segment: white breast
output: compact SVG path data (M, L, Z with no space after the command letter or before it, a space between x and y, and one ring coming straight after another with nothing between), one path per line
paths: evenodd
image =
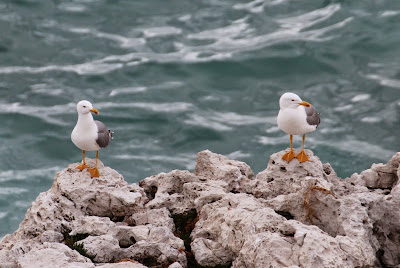
M76 146L82 150L89 151L95 151L100 149L99 145L96 142L98 136L98 132L97 127L93 120L92 114L87 114L85 115L79 115L77 123L71 134L71 140Z
M281 109L279 112L277 120L278 126L279 128L288 134L293 135L302 135L308 132L314 131L316 128L316 126L310 125L308 124L306 119L307 117L304 106L300 106L292 110L291 108Z

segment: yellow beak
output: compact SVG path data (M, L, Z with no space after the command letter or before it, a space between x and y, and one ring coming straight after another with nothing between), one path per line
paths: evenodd
M99 112L95 109L93 108L89 111L96 114L99 114Z
M299 105L304 105L302 106L310 107L311 105L311 104L305 101L301 102L303 103L299 103Z

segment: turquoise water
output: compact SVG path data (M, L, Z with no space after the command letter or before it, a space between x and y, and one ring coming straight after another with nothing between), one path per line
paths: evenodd
M387 162L399 148L400 115L400 1L300 1L280 0L230 1L212 0L190 1L111 1L101 0L49 1L20 0L0 2L0 147L2 154L0 165L0 237L16 230L30 204L40 192L48 190L56 173L70 163L81 161L81 152L70 142L70 134L77 120L75 105L79 100L88 99L100 113L95 118L102 121L116 133L111 145L100 152L100 160L120 172L129 183L137 182L147 176L176 169L194 169L196 152L206 149L247 162L256 173L265 168L270 154L289 147L289 137L276 127L279 97L283 92L292 91L314 105L321 114L321 124L316 131L307 135L306 144L322 161L330 163L342 178L370 167L372 163ZM297 136L294 147L301 147L301 139Z

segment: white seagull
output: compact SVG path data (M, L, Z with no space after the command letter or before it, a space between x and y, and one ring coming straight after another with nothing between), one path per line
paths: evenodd
M313 106L307 102L301 100L299 96L293 93L284 93L281 97L279 101L280 108L277 119L277 123L279 128L285 132L290 135L290 152L283 155L282 159L288 162L290 162L293 158L297 158L300 162L310 161L309 160L304 150L305 134L306 133L316 130L320 122L319 114ZM293 150L292 143L293 135L303 135L303 144L301 152L296 156Z
M92 178L95 177L99 177L99 172L97 168L97 162L99 154L98 149L107 147L112 139L112 131L110 130L101 122L93 119L92 113L98 114L97 110L93 108L92 104L86 100L82 100L77 104L78 120L76 125L71 134L71 140L76 146L82 150L83 158L83 163L75 168L81 170L87 168L90 173ZM85 161L85 151L97 151L96 156L96 163L94 168L89 168Z

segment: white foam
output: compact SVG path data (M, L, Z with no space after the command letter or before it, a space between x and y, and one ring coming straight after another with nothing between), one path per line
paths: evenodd
M270 117L249 115L245 115L232 112L207 112L201 111L201 112L189 114L189 118L184 121L186 124L205 127L206 128L210 128L219 131L229 131L233 130L235 126L242 126L251 125L264 124L270 121L276 122L276 117Z
M267 129L266 128L266 133L274 133L279 132L281 131L279 127L277 126L273 126L271 127Z
M82 5L74 3L63 3L57 6L61 10L65 11L78 13L86 11L88 9L83 5Z
M253 13L260 13L264 11L264 0L256 0L248 3L241 4L237 4L233 5L233 9L242 10L246 10Z
M43 95L55 96L59 96L63 94L65 94L65 89L55 88L54 89L51 85L45 84L35 84L30 86L32 90L33 93Z
M113 96L129 94L134 94L146 91L147 89L147 87L146 87L140 86L142 87L135 87L119 88L111 90L111 93L110 91L109 96Z
M342 139L334 141L327 143L322 143L326 146L334 147L335 150L339 150L352 153L356 153L360 157L364 156L369 157L373 156L373 158L381 159L386 161L390 159L395 153L395 151L385 149L378 145L372 144L367 142L354 139L353 140L348 137L350 139Z
M190 114L188 119L184 120L184 123L189 125L200 126L204 128L207 128L212 129L218 131L229 131L233 129L233 128L225 124L218 122L212 121L212 119L208 118L208 117L196 114Z
M87 28L69 28L69 32L70 31L74 33L85 34L87 34L91 32L91 29Z
M144 36L147 38L151 38L165 36L174 35L178 35L182 33L182 30L178 28L170 26L159 26L161 27L156 27L144 29L143 32Z
M347 105L339 106L334 108L333 110L337 112L344 112L352 109L354 106L353 104L349 104Z
M179 81L168 81L161 83L151 87L153 89L165 89L178 88L183 86L184 84L183 82Z
M20 194L26 192L28 192L28 189L13 187L1 187L0 190L0 195L9 195Z
M185 14L187 15L183 15L178 18L179 21L184 22L189 21L192 17L192 15L190 14Z
M182 112L187 111L193 108L193 104L182 102L160 103L152 103L138 102L120 103L106 102L103 102L95 104L95 107L100 108L97 110L101 109L112 108L139 108L156 112L167 112L171 113Z
M0 114L3 113L5 114L10 113L16 113L39 118L51 124L62 126L66 126L70 124L69 122L65 122L60 118L54 118L54 116L68 114L76 113L76 103L70 103L62 105L46 106L36 106L22 105L18 102L14 103L0 104Z
M260 144L267 145L285 144L289 144L289 136L284 135L284 136L279 137L261 136L257 137L257 139Z
M400 88L400 80L392 79L384 77L380 75L374 74L367 74L366 77L367 78L378 81L380 85L385 86L391 87L394 88Z
M7 217L8 213L9 212L0 212L0 219L2 219L6 217ZM0 239L1 241L1 236Z
M57 171L58 171L64 168L63 167L59 167L58 166L54 167L41 169L17 170L11 170L1 171L0 174L0 182L13 181L17 180L18 181L32 180L32 178L37 177L45 177L51 180L53 180L54 176L55 176Z
M222 40L223 39L229 39L237 37L237 36L245 31L250 31L250 28L248 23L247 22L247 18L243 18L234 21L229 25L224 27L213 29L207 30L193 34L189 34L187 37L190 39L197 39L201 40L214 39Z
M228 157L230 159L236 159L247 158L251 157L251 154L247 153L243 153L242 151L238 150L239 151L235 151L228 154L225 156Z
M400 14L400 11L391 10L387 10L387 11L382 12L380 16L383 17L390 17L395 16L399 14Z
M341 7L340 4L332 4L334 5L329 5L323 8L314 10L310 12L302 14L298 16L281 19L277 20L281 25L282 28L290 29L294 32L298 32L301 30L305 29L322 22L332 17L335 13L339 11Z
M355 95L351 100L351 102L361 102L369 100L371 96L369 95L371 94L357 94L359 95Z
M375 116L366 116L368 117L363 117L361 120L361 122L370 123L377 123L382 121L382 118Z
M107 39L118 42L122 48L136 48L142 46L146 44L146 40L143 38L132 38L121 36L121 35L106 33L94 30L91 30L92 34L97 37Z

